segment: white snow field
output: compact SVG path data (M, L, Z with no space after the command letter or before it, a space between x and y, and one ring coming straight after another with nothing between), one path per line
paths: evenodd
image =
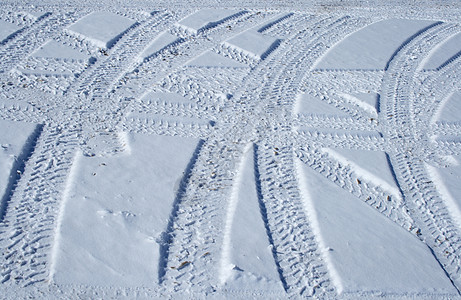
M375 1L300 1L207 0L55 1L8 0L0 2L0 299L461 299L461 4L458 0L410 1L403 0Z

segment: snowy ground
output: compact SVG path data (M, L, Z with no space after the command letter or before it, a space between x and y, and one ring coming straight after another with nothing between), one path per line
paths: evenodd
M116 5L45 1L40 6L9 0L0 6L0 298L86 299L131 298L297 299L306 297L352 299L453 299L461 296L461 5L456 1L406 3L398 1L382 2L302 1L288 4L235 1L231 3L159 2L157 6L139 1Z

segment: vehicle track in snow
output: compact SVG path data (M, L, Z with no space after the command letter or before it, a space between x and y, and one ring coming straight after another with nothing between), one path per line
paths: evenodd
M158 278L147 295L172 295L186 291L192 296L217 295L222 292L219 280L227 206L245 149L253 144L255 177L260 211L277 271L287 297L336 298L338 291L332 281L304 205L296 169L297 161L305 164L417 237L427 245L456 288L460 291L461 238L434 183L430 181L424 163L440 164L441 156L461 153L459 137L459 124L430 124L431 119L443 99L459 87L461 59L455 58L437 71L418 73L417 69L424 57L447 37L460 31L459 24L438 23L407 40L395 53L385 70L329 70L315 69L315 62L340 40L372 22L372 18L344 16L338 13L327 16L300 12L281 14L274 11L243 11L194 33L176 22L191 13L191 8L174 13L163 9L152 14L128 9L124 15L138 22L124 33L111 48L99 53L95 62L87 65L79 75L67 81L68 87L63 93L11 81L17 75L9 71L26 62L27 56L50 39L75 43L74 48L99 52L89 42L72 42L72 34L63 34L63 29L90 11L69 12L57 9L26 26L0 46L0 119L40 124L41 131L9 198L5 215L0 225L1 266L0 283L3 287L48 285L50 254L55 239L56 225L65 186L77 151L90 156L99 154L90 143L94 137L109 137L104 155L115 155L124 149L117 135L122 132L175 136L200 140L179 187L165 231L162 236ZM372 182L360 182L353 170L320 151L330 147L349 149L383 151L389 154L402 197L390 197L388 192ZM223 42L249 29L280 40L263 57L258 58ZM325 103L344 112L347 116L319 116L293 112L298 96L304 93L323 99ZM353 94L356 90L381 92L381 108L378 119L347 103L341 93ZM243 64L242 68L202 69L187 64L206 50ZM140 61L139 54L163 31L181 39ZM184 97L186 102L146 101L142 97L150 92L169 93ZM427 149L413 147L414 140L422 140ZM433 134L440 134L440 139L431 140ZM94 288L108 294L103 287ZM127 295L137 295L126 289Z
M431 249L434 255L449 277L455 287L460 291L461 285L459 274L461 243L459 236L459 230L450 218L446 207L426 171L423 161L428 159L426 149L419 148L414 144L413 140L426 140L426 146L429 139L419 132L428 125L415 118L411 107L418 105L413 93L411 84L415 77L415 72L420 62L431 49L431 45L436 45L458 30L457 25L440 23L425 30L411 40L399 50L390 62L383 83L383 92L382 97L385 109L381 112L385 115L387 124L385 136L393 146L390 155L400 185L404 193L405 205L420 230L417 234ZM443 86L437 86L437 90L443 90Z

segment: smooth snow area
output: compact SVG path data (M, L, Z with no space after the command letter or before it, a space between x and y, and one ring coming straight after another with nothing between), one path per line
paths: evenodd
M21 29L20 27L16 25L6 21L0 20L0 43L2 42L16 32Z
M194 13L179 21L178 24L193 32L194 33L198 33L199 31L207 29L216 25L222 22L226 19L238 14L243 13L243 11L235 10L220 9L206 8L207 9L202 9Z
M67 60L74 61L88 61L91 57L83 52L62 44L53 40L46 43L34 52L31 56L35 57L46 58Z
M0 221L2 218L7 204L6 202L9 197L10 190L15 182L17 174L23 161L22 161L31 149L27 149L28 139L30 139L37 126L37 125L29 123L12 122L3 120L0 120L0 146Z
M343 164L349 165L353 171L359 178L361 180L372 182L374 185L379 186L396 197L401 197L401 195L398 188L386 153L382 151L361 150L351 149L343 149L337 148L333 149L329 148L325 148L321 150Z
M365 296L368 292L384 296L391 294L408 295L420 293L448 293L453 297L458 294L427 246L410 233L394 223L357 198L342 189L301 162L297 162L299 175L307 210L310 215L315 215L316 222L312 222L320 236L323 254L326 258L333 281L337 287L340 293L360 292Z
M392 19L374 23L350 35L338 43L323 56L316 64L315 69L340 69L363 70L367 69L372 70L384 70L387 64L394 54L410 37L434 23L434 21L422 20L404 20Z
M284 293L283 289L272 253L261 213L255 179L254 150L252 145L246 149L233 189L232 196L227 209L227 217L224 237L221 266L221 282L226 290L239 290L244 289L248 291L271 293L275 292Z
M378 116L379 102L379 94L370 92L371 93L357 93L352 95L344 93L340 94L343 98L352 104L358 107L364 111L376 117Z
M251 30L247 30L225 41L224 44L225 45L243 52L251 57L258 59L264 59L270 51L271 52L277 46L280 41L279 39L266 35L262 34L257 31Z
M460 229L461 227L461 197L458 196L461 195L461 155L451 156L452 163L450 166L443 168L437 168L429 165L425 165L428 170L432 181L436 184L438 189L446 203L449 209L451 215L456 221Z
M434 120L440 122L457 122L461 123L461 92L458 91L451 94L450 96L443 100L437 112L434 117Z
M149 57L158 53L164 49L169 46L177 43L181 41L181 38L177 37L178 36L173 35L166 31L164 31L155 38L148 46L140 55L140 60L144 59L149 58Z
M207 51L188 62L186 65L192 67L205 67L214 68L218 67L225 68L244 68L248 67L244 64L229 58L223 56L212 51L208 50Z
M451 60L461 54L461 32L452 36L445 41L433 50L423 62L422 65L422 69L431 70L437 69L443 66Z
M295 106L294 107L294 114L312 115L329 117L336 116L349 116L347 113L339 109L316 97L312 96L308 94L299 94L297 97Z
M166 229L177 193L190 162L193 158L199 141L197 139L129 134L128 138L130 153L109 157L96 157L78 156L68 181L66 198L62 207L53 259L52 278L54 282L62 284L82 284L94 286L150 286L158 281L159 265L161 257L159 244L163 242L161 236Z
M110 12L98 11L85 16L72 25L67 28L69 32L88 40L98 47L105 48L111 48L118 38L127 30L137 22Z

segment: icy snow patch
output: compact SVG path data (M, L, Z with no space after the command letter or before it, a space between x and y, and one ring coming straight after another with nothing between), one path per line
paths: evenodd
M94 12L85 16L72 25L67 28L69 32L88 40L98 47L105 48L111 48L119 37L125 33L130 28L137 23L133 20L113 13L100 11L101 12Z

